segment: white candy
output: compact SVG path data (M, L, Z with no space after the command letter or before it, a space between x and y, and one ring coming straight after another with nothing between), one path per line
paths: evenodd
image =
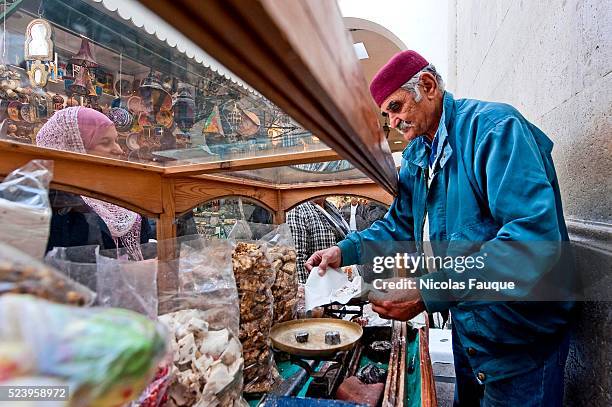
M222 390L233 380L233 376L229 375L228 367L224 364L217 360L210 368L210 374L207 382L203 390L203 394L216 394Z
M236 338L231 338L226 349L222 352L221 358L224 363L229 366L233 364L237 358L241 357L242 349L240 342Z
M207 354L211 355L215 359L219 358L227 346L229 338L228 339L229 333L227 329L223 329L218 331L209 331L203 336L202 343L200 350L202 354Z
M198 334L197 336L208 331L208 326L209 326L207 322L201 319L197 318L192 318L186 323L186 328L191 331Z
M179 350L179 354L178 363L183 364L191 361L195 356L196 347L194 335L190 333L178 341Z
M233 337L227 329L216 331L209 331L209 324L206 319L207 313L199 310L183 310L161 316L159 320L175 335L169 344L173 352L174 363L171 369L175 379L169 390L169 400L168 405L180 407L193 406L199 407L234 406L236 399L241 399L240 394L235 394L224 389L240 374L244 364L244 360L242 356L242 348L238 339Z
M193 362L195 368L199 371L201 375L205 376L206 375L208 370L214 361L214 359L208 355L206 354L205 354Z

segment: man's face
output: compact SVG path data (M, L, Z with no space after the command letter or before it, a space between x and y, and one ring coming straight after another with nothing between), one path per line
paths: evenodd
M358 199L356 197L352 197L351 200L351 205L355 206L356 205L359 203Z
M433 138L439 121L439 112L441 108L441 97L435 96L440 93L436 91L436 84L429 75L422 75L423 80L418 86L422 97L420 101L416 103L414 95L409 91L401 88L392 93L382 104L381 107L383 112L388 114L390 126L400 131L407 142L411 141L417 137L428 134Z

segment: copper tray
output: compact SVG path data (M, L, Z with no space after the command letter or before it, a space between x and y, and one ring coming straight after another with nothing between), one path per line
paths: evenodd
M338 319L328 318L314 318L310 319L301 319L280 323L273 326L270 332L270 337L274 348L288 353L294 355L305 357L315 357L328 356L340 351L351 349L361 337L363 333L362 327L353 322ZM329 345L325 343L325 333L329 331L337 331L340 333L341 343L337 345ZM295 339L295 333L302 331L308 332L309 336L307 343L298 343Z

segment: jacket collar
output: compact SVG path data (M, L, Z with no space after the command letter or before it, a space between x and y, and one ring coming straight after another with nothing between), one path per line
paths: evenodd
M439 126L437 133L438 141L438 160L442 169L452 154L452 149L448 141L448 129L453 125L455 114L455 101L451 92L445 92L443 96L443 110L441 120L444 126ZM411 165L411 174L416 174L417 167L424 169L429 165L429 158L427 153L426 146L423 136L419 136L412 141L404 150L402 154L403 158Z

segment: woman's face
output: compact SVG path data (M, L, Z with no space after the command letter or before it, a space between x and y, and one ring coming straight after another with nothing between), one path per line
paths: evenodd
M125 154L117 142L118 135L116 130L114 126L109 126L99 130L102 134L97 140L96 144L94 146L87 150L88 154L115 158Z

